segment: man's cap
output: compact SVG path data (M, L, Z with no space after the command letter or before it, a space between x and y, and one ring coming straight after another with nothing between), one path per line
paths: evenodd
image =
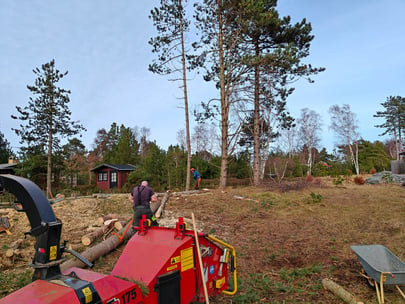
M190 171L194 171L196 169L192 168L191 167Z

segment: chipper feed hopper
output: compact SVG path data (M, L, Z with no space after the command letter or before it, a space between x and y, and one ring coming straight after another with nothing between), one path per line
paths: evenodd
M9 303L56 303L79 303L134 304L138 303L167 304L203 303L219 293L234 295L237 289L236 264L236 253L232 246L212 236L187 229L187 226L180 217L175 228L149 227L146 220L142 220L139 227L134 227L137 231L126 244L110 275L102 274L85 269L74 267L61 271L60 265L65 261L64 252L69 252L88 266L93 265L79 254L61 244L62 223L55 215L49 202L39 187L27 179L11 175L0 175L0 188L13 194L22 207L19 211L25 212L32 228L26 233L36 238L35 251L31 265L34 269L32 283L1 299L0 304Z

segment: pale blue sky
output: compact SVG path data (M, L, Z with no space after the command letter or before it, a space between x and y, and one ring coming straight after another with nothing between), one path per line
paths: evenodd
M108 129L113 121L128 127L146 127L151 129L150 139L155 141L163 149L177 142L176 136L179 129L184 128L184 111L181 107L181 91L176 84L148 71L147 67L152 59L151 49L147 41L155 32L148 15L151 8L160 4L157 0L84 1L80 0L57 1L51 0L2 0L0 10L0 129L15 151L19 144L19 139L10 131L20 123L11 119L10 114L17 114L15 106L25 106L31 95L25 86L34 84L35 76L31 71L54 58L60 71L69 71L68 76L59 82L59 86L72 90L70 107L73 120L79 120L88 130L81 140L90 149L99 128ZM316 66L326 67L326 71L314 77L315 83L311 85L305 81L295 82L296 91L288 100L288 107L294 117L298 117L302 107L317 111L323 118L323 144L331 153L335 139L328 129L329 121L328 108L334 104L350 104L352 111L358 115L361 136L368 140L383 140L378 135L383 131L373 126L382 122L372 117L381 108L380 104L390 95L404 96L403 85L405 70L405 57L403 51L405 44L404 0L359 0L355 1L291 0L279 0L278 10L281 16L290 15L295 23L305 17L312 24L315 37L311 49L311 56L305 61ZM200 102L216 96L211 84L204 83L198 76L190 75L194 79L189 82L190 108L194 109Z

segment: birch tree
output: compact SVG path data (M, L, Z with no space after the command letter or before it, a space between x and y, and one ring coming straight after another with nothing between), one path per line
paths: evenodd
M355 169L357 175L361 174L360 173L359 160L359 143L360 136L358 130L359 129L358 124L355 113L352 112L348 104L344 104L341 108L339 105L333 105L329 108L329 112L331 116L331 123L330 127L335 133L338 139L342 144L348 148L349 154L349 158Z
M307 174L310 175L312 174L312 168L314 159L313 154L314 148L316 148L320 142L320 135L322 123L321 116L313 110L309 110L308 108L301 109L301 116L297 121L299 128L299 138L300 138L304 148L306 148L308 153L307 164L308 170Z

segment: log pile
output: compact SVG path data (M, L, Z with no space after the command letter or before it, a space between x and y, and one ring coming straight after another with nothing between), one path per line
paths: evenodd
M13 266L15 261L19 259L23 258L23 252L22 248L23 244L23 239L19 239L10 244L10 248L7 249L5 253L5 257L2 261L2 265L6 267L11 267Z
M119 231L129 222L121 218L114 214L110 214L102 216L97 219L97 225L102 227L98 228L89 233L85 234L81 239L81 243L85 246L89 246L97 240L103 239L104 240L108 238L114 231Z

